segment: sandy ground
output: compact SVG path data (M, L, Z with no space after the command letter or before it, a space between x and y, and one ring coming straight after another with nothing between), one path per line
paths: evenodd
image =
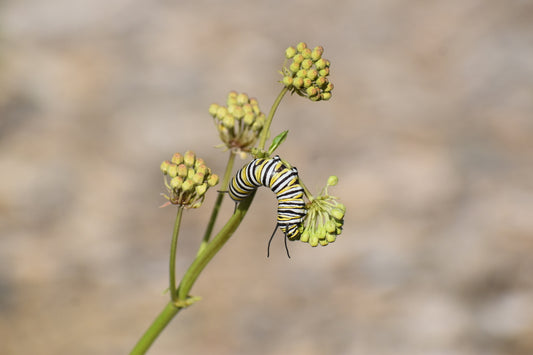
M6 0L0 4L0 354L126 354L166 302L168 252L175 209L161 209L163 186L158 165L174 153L192 149L221 175L228 155L215 147L219 141L207 109L212 102L223 103L230 89L250 94L266 112L281 88L279 73L285 48L300 41L325 47L324 56L330 60L334 95L329 102L312 103L295 95L284 98L273 125L273 134L289 129L289 139L277 152L299 168L302 179L316 192L331 174L339 175L339 185L330 190L347 205L344 234L333 244L319 249L298 242L290 243L292 258L287 260L280 235L274 240L269 260L265 248L275 222L276 202L272 192L262 188L242 226L206 270L192 290L204 299L179 315L157 341L149 354L345 354L504 355L533 354L533 1L445 1L254 1ZM216 193L211 190L202 210L186 211L178 256L178 273L183 273L195 255ZM225 200L220 221L228 218L234 205Z

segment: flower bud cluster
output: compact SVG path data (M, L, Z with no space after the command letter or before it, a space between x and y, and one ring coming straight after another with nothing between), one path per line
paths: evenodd
M293 92L295 92L301 96L308 97L311 101L329 100L332 94L333 84L329 82L328 78L330 70L330 61L321 57L324 51L323 47L318 46L313 49L307 47L306 43L300 42L296 47L292 47L287 48L285 54L287 59L291 60L288 66L284 65L282 69L283 78L282 83Z
M183 154L175 153L171 160L167 160L161 163L160 169L165 177L165 185L170 196L165 196L171 204L179 205L188 208L199 208L204 199L206 191L217 184L219 179L217 175L212 173L210 169L205 164L203 159L196 157L193 151L188 151Z
M227 148L248 152L255 143L261 132L266 121L265 115L260 110L256 98L250 98L244 93L239 93L233 91L228 94L227 107L216 104L212 104L209 108L209 112L214 119L221 139Z
M307 216L302 225L300 240L309 244L315 248L318 244L324 246L335 241L337 236L341 234L344 222L345 206L337 201L339 198L327 195L327 187L336 185L338 180L336 176L330 176L326 186L318 197L312 199L308 207Z

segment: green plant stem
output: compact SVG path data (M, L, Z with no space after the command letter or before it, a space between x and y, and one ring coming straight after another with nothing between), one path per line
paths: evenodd
M178 209L174 225L173 233L172 237L171 246L169 266L169 290L171 297L172 301L176 302L176 285L175 272L176 252L178 239L179 231L183 210L183 206L178 206Z
M274 115L282 99L289 89L285 86L278 95L271 108L265 124L265 125L262 130L260 142L258 147L262 150L265 147L266 141L268 137L270 132L270 128L273 118Z
M170 301L156 318L140 339L129 355L138 355L145 354L149 348L162 331L179 311L192 303L188 301L188 295L190 290L202 271L208 263L229 239L242 221L248 210L255 194L255 192L242 201L235 212L217 235L209 242L201 253L195 259L185 274L178 288L176 301Z
M198 251L198 255L204 250L211 236L223 199L227 190L228 190L229 182L233 168L235 157L236 154L232 151L230 151L229 156L221 186L221 190L219 192L214 206L212 211L211 216L204 234L203 239Z
M314 199L313 195L311 193L307 188L303 182L302 181L300 177L298 180L299 185L303 188L304 192L304 193L309 200L309 201L313 201Z
M168 324L173 318L183 307L176 307L174 303L171 300L165 307L156 318L150 326L139 340L133 349L130 353L130 355L141 355L146 353L146 352L161 332Z
M216 236L209 242L204 250L193 262L185 274L178 289L178 301L185 301L187 298L190 290L201 272L207 264L230 238L240 224L249 208L255 194L255 190L247 198L240 202L236 211Z

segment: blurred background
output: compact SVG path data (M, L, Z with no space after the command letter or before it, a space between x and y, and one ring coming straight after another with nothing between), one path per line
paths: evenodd
M339 177L339 185L329 190L346 204L345 230L333 245L314 248L299 242L289 243L292 259L287 259L279 231L267 260L266 245L275 223L276 196L261 188L240 229L204 271L191 293L204 299L178 315L151 348L150 354L533 354L533 2L525 0L379 1L267 1L5 0L0 3L0 354L127 354L167 301L168 254L175 208L160 209L164 187L158 165L174 153L192 149L222 175L228 154L213 147L220 143L207 107L214 102L223 104L230 89L249 94L267 111L282 87L278 82L285 48L301 41L324 46L335 87L331 101L315 103L295 95L284 98L272 127L273 135L289 128L289 138L277 152L297 167L307 186L317 193L332 173ZM185 212L178 253L178 274L185 272L197 249L217 193L211 189L202 209ZM226 198L219 222L226 220L234 208Z

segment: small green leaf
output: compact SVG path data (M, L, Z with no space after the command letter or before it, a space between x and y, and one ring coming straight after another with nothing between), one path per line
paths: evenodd
M288 130L286 130L278 135L274 138L272 143L268 151L269 155L271 155L286 138L288 134Z

